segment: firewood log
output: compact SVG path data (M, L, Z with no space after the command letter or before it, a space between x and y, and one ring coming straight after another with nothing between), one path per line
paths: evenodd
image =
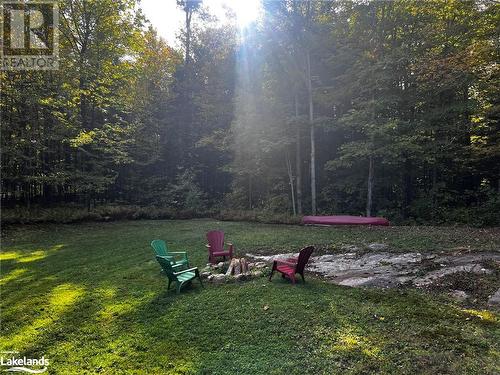
M241 265L239 260L238 259L234 259L235 263L234 270L234 272L233 272L235 276L240 274L241 272Z
M248 266L247 262L245 258L241 258L240 260L241 266L241 273L245 274L248 273Z
M226 276L230 276L233 272L234 268L234 263L235 259L232 259L226 272Z

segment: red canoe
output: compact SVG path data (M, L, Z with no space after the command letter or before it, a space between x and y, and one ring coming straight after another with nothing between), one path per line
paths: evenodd
M377 225L388 226L390 222L386 219L381 217L363 217L353 216L338 215L334 216L304 216L302 220L303 224L330 225Z

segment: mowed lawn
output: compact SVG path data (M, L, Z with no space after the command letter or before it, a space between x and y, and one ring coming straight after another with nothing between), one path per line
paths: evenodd
M2 240L1 267L1 296L2 314L0 350L16 350L27 356L44 356L49 359L48 373L57 374L360 374L500 374L500 336L498 315L490 311L466 310L443 296L433 296L419 291L360 289L336 286L308 275L306 284L291 285L277 276L271 283L265 278L243 283L200 287L197 282L179 295L166 290L167 280L161 273L149 244L153 238L165 239L172 251L188 251L191 264L202 267L206 264L205 232L210 229L223 229L236 247L237 255L248 252L271 253L296 251L304 245L313 244L323 253L338 251L345 245L363 246L373 242L389 244L391 251L498 251L500 247L499 231L461 228L405 227L375 228L325 228L193 220L189 221L144 221L20 227L7 229Z

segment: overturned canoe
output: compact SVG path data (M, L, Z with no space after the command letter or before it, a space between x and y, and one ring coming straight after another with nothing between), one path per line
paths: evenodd
M390 222L386 219L381 217L364 217L341 215L337 215L333 216L304 216L302 220L302 224L328 225L377 225L388 226Z

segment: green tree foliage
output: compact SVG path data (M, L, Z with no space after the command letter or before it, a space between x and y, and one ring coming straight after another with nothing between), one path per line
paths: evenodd
M87 205L106 202L160 206L180 210L198 210L225 205L232 209L261 209L280 212L312 212L316 203L318 213L385 215L392 219L424 221L459 221L498 224L500 182L498 28L500 13L497 2L487 0L309 1L262 1L262 18L242 31L230 23L223 24L207 13L201 1L177 1L178 9L186 15L178 50L166 44L148 24L135 0L61 0L60 70L56 71L1 72L2 173L2 201L4 205L48 205L71 201Z
M498 56L498 5L492 2L436 1L430 2L408 1L356 1L314 2L315 10L309 32L300 26L304 2L286 1L268 3L261 33L268 44L262 47L260 54L266 58L261 63L273 72L271 78L262 82L264 107L272 111L274 116L266 116L267 127L282 127L286 116L291 116L294 89L299 92L299 122L304 126L307 109L307 83L303 81L305 48L299 43L305 39L311 54L315 120L317 131L318 187L321 191L319 209L324 213L385 214L393 218L413 218L419 220L468 220L476 212L493 211L498 208L498 166L499 162L497 102ZM259 169L265 175L287 177L284 164L279 173L269 167ZM266 194L273 188L274 182L261 178L261 190ZM251 165L265 162L264 154L257 152ZM277 102L289 110L284 113L270 105ZM275 151L287 155L277 141ZM257 114L266 114L262 107L258 107ZM241 182L237 188L241 191L246 187ZM295 59L294 51L300 51Z

